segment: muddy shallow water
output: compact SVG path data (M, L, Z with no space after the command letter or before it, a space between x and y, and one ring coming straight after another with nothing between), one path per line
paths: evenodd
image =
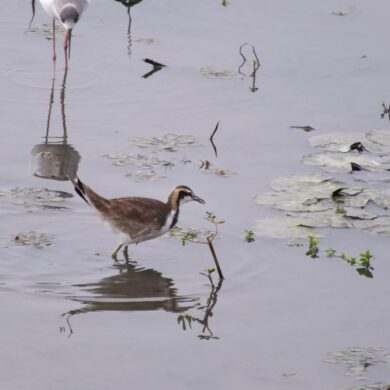
M144 0L130 9L130 25L126 6L111 0L94 0L74 31L69 72L64 83L63 55L60 41L54 83L51 59L50 21L39 6L30 29L31 2L17 0L0 5L0 115L1 119L0 190L0 291L2 310L0 388L5 389L101 389L105 388L236 389L320 389L385 388L390 381L388 236L349 229L328 229L320 242L321 250L331 247L355 256L369 249L374 255L374 279L362 277L349 265L337 259L306 257L307 239L300 240L304 247L289 247L289 240L256 236L254 243L245 242L245 230L253 228L257 219L284 214L255 203L254 197L269 190L272 180L288 175L324 174L321 168L302 164L303 157L313 152L309 137L329 132L360 133L375 129L390 130L388 118L380 119L382 99L389 104L390 58L386 45L388 2L328 1L316 4L308 0L289 2L231 0L225 8L220 1ZM201 273L214 265L206 245L182 245L176 237L164 237L129 248L136 263L113 264L110 254L118 242L78 196L67 181L42 178L49 175L62 179L68 170L77 168L79 176L101 194L110 197L129 195L149 196L164 200L173 186L186 183L208 203L204 206L194 203L183 205L179 226L209 227L204 218L207 209L225 221L214 244L226 278L220 286L215 275L213 287ZM261 63L254 92L251 78L237 72L242 61L238 48L245 42L254 45ZM364 171L331 175L346 182L366 179ZM241 71L250 75L253 57L249 44L242 49L248 60ZM373 179L388 190L388 171L376 173ZM150 75L153 66L143 61L146 57L167 66ZM217 158L208 139L219 120L219 127L214 139L218 154ZM209 172L199 168L206 159L216 170ZM317 129L309 133L289 126L309 126Z

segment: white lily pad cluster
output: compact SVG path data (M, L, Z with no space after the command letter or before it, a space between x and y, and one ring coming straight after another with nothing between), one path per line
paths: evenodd
M390 216L384 211L390 207L390 189L366 188L347 184L329 177L318 175L304 175L297 176L283 177L275 180L271 185L272 191L256 196L255 201L260 204L269 206L286 212L285 215L267 219L257 220L254 229L257 234L280 238L302 238L315 233L314 229L327 228L355 228L380 234L390 234ZM377 213L365 210L366 206L371 203L383 212Z
M7 191L0 191L0 197L8 200L11 204L19 206L23 206L27 208L52 209L66 209L66 207L57 205L62 202L69 198L73 197L73 195L66 192L49 190L45 188L36 187L30 188L21 188L17 187Z
M128 177L134 178L137 182L154 181L162 179L166 177L157 173L152 169L148 170L145 170L129 172L125 176Z
M352 347L341 351L333 352L326 354L324 361L325 363L345 366L346 370L346 375L360 381L365 381L369 380L369 375L374 366L382 365L387 366L390 370L390 352L384 348L374 347ZM384 383L381 382L369 385L361 385L351 388L354 389L369 389L386 390L390 387L390 382Z
M191 162L181 156L176 158L172 153L176 152L181 148L200 146L195 137L187 134L182 134L168 133L160 137L136 137L131 139L131 147L137 149L148 149L146 154L136 153L131 151L118 154L106 154L101 156L111 160L113 165L118 166L129 166L136 169L128 172L125 176L133 178L137 181L150 181L159 180L165 178L165 174L167 167L172 167L180 163Z
M35 247L40 249L48 246L52 246L53 244L52 238L47 235L43 233L39 233L34 231L30 231L28 232L20 232L13 237L13 241L18 244L21 245L26 245Z
M136 137L131 140L132 147L141 148L145 148L152 147L156 150L161 151L170 151L172 152L177 151L178 147L200 146L195 137L189 134L184 134L168 133L160 137Z
M310 138L310 144L317 148L322 148L321 152L310 154L303 158L304 163L310 165L319 166L329 172L347 173L356 170L363 170L373 172L390 171L390 136L389 132L377 130L373 130L366 133L356 133L352 134L332 133L317 135Z
M134 153L124 153L120 154L106 154L102 156L111 160L113 165L120 166L125 166L129 165L136 166L142 169L150 169L154 167L167 167L175 165L174 161L165 159L160 159L156 156L150 156Z

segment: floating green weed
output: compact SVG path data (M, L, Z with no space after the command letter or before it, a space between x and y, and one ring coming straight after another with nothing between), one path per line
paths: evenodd
M307 253L306 251L306 255L312 257L310 258L315 258L319 257L318 255L319 251L318 244L319 244L319 240L313 235L309 235L308 237L309 243L309 247Z
M382 119L387 115L389 118L390 121L390 104L388 107L384 101L382 101L382 105L381 103L382 109L381 117Z
M250 243L255 241L255 235L253 231L251 230L245 230L245 238L246 242Z
M374 277L373 276L372 272L374 269L371 263L374 257L369 250L360 253L358 257L352 256L344 252L339 252L333 248L329 248L324 251L325 256L329 258L337 258L352 266L356 267L356 271L361 275L370 278ZM316 236L310 235L308 237L308 242L309 246L306 255L312 258L316 258L320 257L320 250L319 246L320 242Z

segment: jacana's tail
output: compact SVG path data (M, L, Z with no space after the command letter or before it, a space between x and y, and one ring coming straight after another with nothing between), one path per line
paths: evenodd
M87 200L86 195L84 188L84 186L80 179L77 176L75 172L74 177L68 176L69 179L73 184L75 188L76 193L89 205L90 205L89 201Z

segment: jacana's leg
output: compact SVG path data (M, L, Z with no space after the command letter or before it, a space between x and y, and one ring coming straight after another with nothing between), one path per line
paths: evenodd
M123 252L126 262L128 263L130 259L129 258L128 249L128 245L125 245L124 248Z
M53 18L52 23L52 27L53 33L52 31L53 49L53 62L57 61L56 60L56 55L55 38L56 35L55 28L56 30L55 25L55 18Z
M117 255L119 251L123 246L123 244L120 244L112 254L112 258L116 260L117 260Z

